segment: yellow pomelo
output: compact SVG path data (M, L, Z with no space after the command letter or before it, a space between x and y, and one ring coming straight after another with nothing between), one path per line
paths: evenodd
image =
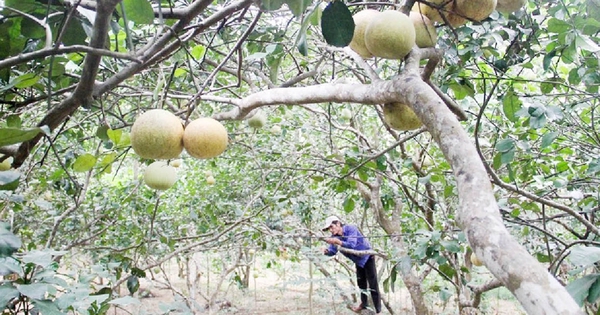
M157 161L147 166L144 173L144 182L151 188L159 190L165 190L173 186L177 179L177 173L175 168L162 161Z
M437 33L435 27L430 19L424 15L411 11L409 17L412 21L415 28L416 36L416 42L417 46L421 48L434 47L437 41Z
M470 257L471 263L476 266L482 266L483 264L483 262L478 258L474 252L472 252Z
M11 166L13 161L13 157L11 156L9 156L0 163L0 171L5 171L11 169Z
M477 21L481 21L488 17L496 8L497 0L456 0L456 12L461 15L471 20Z
M178 157L183 149L183 145L182 141L184 132L183 126L179 118L173 114L165 110L159 109L154 109L144 113L135 120L131 130L131 145L136 154L143 158L152 159L170 159Z
M185 129L183 140L184 146L187 152L193 157L202 159L206 159L218 156L226 149L228 142L228 133L224 126L216 120L211 118L204 117L192 121Z
M466 19L454 13L456 8L454 0L433 0L429 2L436 6L436 7L429 6L423 3L416 3L413 7L412 11L418 12L428 17L432 21L440 23L447 23L454 27L462 25L466 23Z
M376 19L372 20L367 26L365 30L365 44L369 52L377 57L389 59L402 59L408 54L415 44L416 36L414 26L409 17L399 11L393 10L386 10L378 14Z
M384 119L387 124L393 129L402 131L407 130L413 130L418 128L422 126L422 123L411 108L405 104L399 103L388 103L383 106Z
M252 128L257 129L262 128L266 123L267 118L265 114L261 111L257 111L254 115L247 120L248 125Z
M523 7L526 4L527 0L497 0L496 10L505 14L509 14L517 11ZM593 2L592 0L588 0L588 5Z
M357 53L364 58L370 58L374 56L370 53L365 44L365 40L364 36L367 24L371 21L377 18L380 12L376 10L368 9L359 12L354 15L353 18L355 25L354 33L352 40L348 46Z

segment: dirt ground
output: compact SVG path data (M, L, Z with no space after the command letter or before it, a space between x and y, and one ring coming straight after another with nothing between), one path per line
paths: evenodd
M286 261L274 268L265 269L256 267L252 269L256 276L251 275L249 287L244 289L228 279L224 281L218 294L217 301L220 308L205 309L206 297L213 293L219 277L215 275L206 278L206 272L197 260L190 263L192 272L197 274L193 277L178 276L178 266L176 262L167 264L162 273L155 273L155 279L141 279L141 295L149 295L140 299L140 304L117 308L112 308L109 314L119 315L124 314L190 314L190 309L179 296L190 296L196 303L196 314L284 314L288 315L321 314L325 315L342 314L354 314L346 306L330 281L318 272L314 273L312 279L313 287L310 295L310 278L308 272L308 263L295 263ZM495 294L491 291L482 304L482 314L520 315L525 313L515 300L506 292ZM383 293L384 297L392 307L393 313L398 315L413 314L409 295L406 288L398 286L394 292ZM435 314L456 314L456 308L450 303L445 305L434 293L428 293L428 297L432 297L431 304ZM349 294L355 292L345 275L339 273L335 280ZM391 314L384 306L383 314Z

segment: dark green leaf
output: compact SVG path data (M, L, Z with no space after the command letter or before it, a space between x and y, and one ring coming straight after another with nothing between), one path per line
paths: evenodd
M322 36L323 35L326 42L330 45L337 47L345 47L351 42L354 32L355 25L351 13L345 4L338 0L336 0L328 4L322 14L321 21Z
M145 0L124 0L123 5L127 19L134 22L136 24L152 24L154 19L154 13L151 5L149 1Z
M546 72L548 70L552 61L552 58L556 56L556 51L554 50L544 56L543 63L543 68Z
M500 162L501 160L501 164L507 164L513 161L514 159L515 152L514 150L510 150L506 152L502 152Z
M133 275L129 277L126 284L129 291L132 296L139 288L139 286L140 286L138 277L134 275Z

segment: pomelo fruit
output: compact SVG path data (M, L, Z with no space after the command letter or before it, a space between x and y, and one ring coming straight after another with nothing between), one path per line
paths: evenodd
M399 103L386 103L383 108L384 119L386 122L392 129L404 131L417 129L423 125L422 123L411 108L405 104Z
M366 47L370 53L377 57L388 59L402 59L408 54L415 44L416 37L415 30L413 23L408 16L399 11L393 10L386 10L378 14L377 18L368 23L365 30L365 43Z
M194 120L185 127L183 138L184 146L187 152L193 157L201 159L206 159L216 157L223 153L227 146L228 142L228 133L224 126L218 121L214 119L205 117Z
M131 145L135 153L143 158L152 159L170 159L178 157L183 149L183 140L184 128L179 118L170 112L160 109L154 109L146 112L138 117L133 124L131 131Z
M173 186L177 179L177 173L175 168L169 165L163 161L157 161L147 166L144 172L144 183L151 188L159 190L164 190L168 189Z
M410 11L409 17L413 23L415 28L416 38L416 42L417 46L421 48L434 47L437 41L437 33L435 27L430 19L426 16L418 13L414 11Z
M366 9L354 14L353 18L355 25L354 33L352 40L349 45L350 48L364 58L370 58L374 56L371 53L367 48L365 44L365 32L367 24L376 18L380 13L379 11L371 9Z

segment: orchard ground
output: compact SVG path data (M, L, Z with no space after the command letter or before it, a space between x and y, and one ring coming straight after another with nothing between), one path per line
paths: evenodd
M164 264L161 272L154 272L154 281L150 273L141 282L140 291L145 297L139 297L140 304L111 309L108 314L185 314L190 312L179 295L184 294L197 302L196 314L285 314L289 315L312 314L355 314L346 307L331 281L337 281L340 287L349 295L355 292L349 278L355 276L347 273L337 262L331 261L324 264L335 279L327 278L315 269L312 276L312 296L310 288L311 279L308 260L295 262L271 255L261 256L251 263L251 271L248 288L243 288L233 281L234 273L229 274L222 284L217 299L219 305L211 311L205 308L206 300L203 296L210 296L219 280L219 274L223 269L216 266L220 263L216 255L207 260L206 255L197 254L188 262L191 272L181 275L181 264L174 260ZM516 315L526 313L505 287L485 293L480 307L481 314L505 314ZM382 283L380 286L384 296L396 314L413 314L409 293L398 278L393 292L383 292ZM457 314L457 308L451 299L444 303L441 293L431 291L427 292L428 301L435 314ZM474 283L482 283L492 278L491 274L483 267L475 267L473 273ZM447 286L448 282L436 281L431 274L424 282L426 288ZM121 295L127 295L127 288L123 285ZM383 314L390 314L384 306ZM265 268L270 260L271 268Z

